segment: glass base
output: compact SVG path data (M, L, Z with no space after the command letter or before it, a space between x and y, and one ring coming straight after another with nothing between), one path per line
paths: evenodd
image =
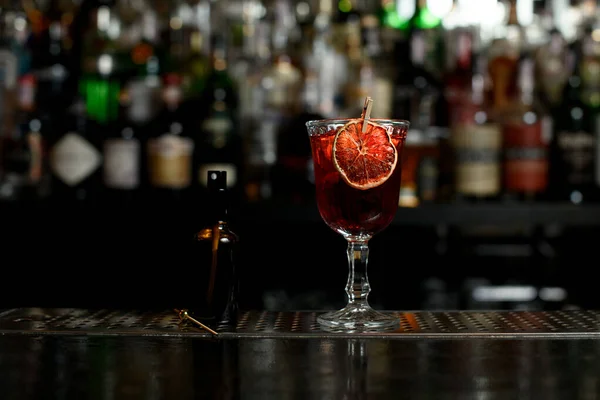
M355 305L349 304L340 310L322 314L316 318L318 322L324 330L338 332L367 332L390 331L398 329L400 321L399 317L391 313L384 313L376 311L367 305Z

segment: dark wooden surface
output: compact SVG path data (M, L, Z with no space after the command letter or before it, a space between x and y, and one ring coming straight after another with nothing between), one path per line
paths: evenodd
M0 337L0 400L51 399L145 400L150 399L278 399L508 399L596 399L600 397L600 341L597 334L581 335L557 335L496 337L492 333L478 336L467 333L463 337L417 338L404 335L393 337L329 337L318 335L302 337L223 336L217 339L188 331L179 332L167 314L103 313L34 310L27 313L3 313L0 321L3 327ZM565 331L581 324L592 330L599 328L593 314L549 314L541 315L542 320L565 325ZM146 326L139 321L153 321L155 325L144 334ZM63 327L61 331L48 328Z
M447 340L249 339L215 341L197 338L140 337L113 337L6 335L0 338L0 396L3 400L24 399L247 399L491 399L595 399L599 397L600 355L600 340L499 340L489 339Z

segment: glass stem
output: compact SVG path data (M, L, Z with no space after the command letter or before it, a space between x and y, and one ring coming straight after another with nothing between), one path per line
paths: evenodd
M369 307L367 299L370 290L370 285L368 280L367 269L368 259L369 253L368 240L354 240L348 239L347 253L349 266L349 272L346 290L349 302L348 306L363 308Z

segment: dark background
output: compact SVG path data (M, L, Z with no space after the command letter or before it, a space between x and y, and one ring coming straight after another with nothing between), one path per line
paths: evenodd
M413 208L400 208L392 225L371 240L369 275L373 291L370 298L374 306L389 309L471 309L475 308L508 309L549 309L571 307L598 307L594 269L597 264L596 245L600 220L600 207L595 205L576 206L555 204L509 205L434 204ZM197 266L197 260L189 252L194 233L203 226L209 211L200 204L190 207L168 208L139 205L118 208L24 204L1 204L0 240L2 251L3 289L0 293L0 302L7 307L28 306L161 308L178 306L183 293L194 289L194 283L185 277ZM240 237L236 260L241 286L240 302L243 308L296 309L321 309L344 305L347 268L344 239L323 223L314 205L246 205L231 207L231 227ZM508 285L563 288L568 296L560 301L474 301L472 289L482 286L503 286Z

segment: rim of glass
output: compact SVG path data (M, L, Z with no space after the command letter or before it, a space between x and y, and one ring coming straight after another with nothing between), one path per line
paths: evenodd
M344 125L351 121L358 120L362 118L340 118L338 119L326 119L310 120L305 124L308 128L313 127L327 125ZM409 127L411 123L407 120L401 119L391 119L375 118L371 118L368 120L376 123L393 125Z

